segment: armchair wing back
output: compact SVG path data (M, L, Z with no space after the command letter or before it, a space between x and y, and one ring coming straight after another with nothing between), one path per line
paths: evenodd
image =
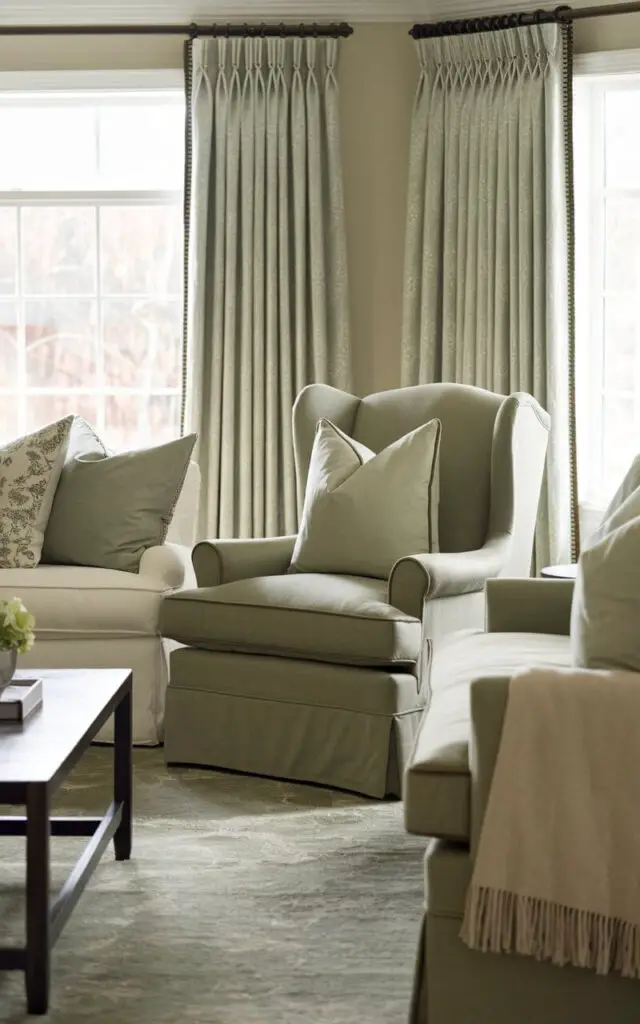
M376 453L404 434L436 417L442 421L439 528L441 552L460 552L481 549L491 538L510 535L512 539L504 572L509 575L529 575L534 531L547 447L550 418L533 397L520 392L507 397L463 384L441 383L397 389L359 398L322 384L309 385L298 395L292 415L299 501L301 507L317 420L325 417Z

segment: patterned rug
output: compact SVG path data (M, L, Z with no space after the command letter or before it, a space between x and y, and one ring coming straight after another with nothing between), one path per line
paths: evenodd
M54 951L51 1012L40 1020L71 1024L343 1024L402 1024L406 1022L422 902L422 859L425 842L404 835L400 803L379 803L324 789L205 770L165 769L160 750L135 751L135 818L133 860L119 864L105 854ZM111 753L107 748L91 748L58 798L56 809L69 813L102 813L109 801ZM23 840L0 839L0 944L22 939ZM22 975L0 972L0 1023L13 1024L29 1020L25 1011ZM52 851L54 883L62 883L84 840L55 839Z

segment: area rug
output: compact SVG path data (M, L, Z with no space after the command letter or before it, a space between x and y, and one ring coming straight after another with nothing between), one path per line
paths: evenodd
M159 749L135 751L135 814L133 860L117 864L107 853L85 891L54 951L51 1012L40 1020L71 1024L308 1024L401 1024L407 1019L413 967L422 908L422 861L424 842L404 834L400 803L376 802L324 789L207 770L166 769ZM111 750L93 747L78 766L56 803L65 813L101 813L109 802ZM23 840L0 839L0 944L22 939ZM22 975L0 972L0 1023L13 1024L39 1019L26 1016ZM59 886L81 849L83 840L54 839L52 877Z

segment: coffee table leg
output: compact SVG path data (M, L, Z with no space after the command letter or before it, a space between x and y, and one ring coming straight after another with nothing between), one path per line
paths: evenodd
M50 911L49 893L50 883L49 852L50 830L49 799L46 784L33 784L27 786L26 814L27 818L26 842L26 967L25 978L28 1012L32 1014L45 1014L48 1008L50 977L50 937L49 933Z
M122 815L121 822L114 835L115 860L126 860L130 858L132 843L132 702L131 687L122 698L115 711L114 736L114 801L122 804Z

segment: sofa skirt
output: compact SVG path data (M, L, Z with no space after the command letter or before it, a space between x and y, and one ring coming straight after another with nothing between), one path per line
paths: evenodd
M165 728L165 754L167 763L202 765L344 789L377 798L401 796L404 768L410 755L424 705L417 681L413 675L313 662L181 648L171 655L171 682L167 692Z
M132 709L133 741L135 745L156 745L162 742L165 696L168 679L168 665L169 643L156 636L142 637L67 637L58 639L38 638L31 652L19 656L19 668L28 670L49 669L61 670L79 668L131 668L133 676ZM113 739L113 715L105 724L96 737L97 741L111 743Z
M468 949L459 938L467 884L471 873L468 850L446 843L433 843L426 857L426 908L418 941L412 1002L409 1012L409 1024L605 1024L636 1024L640 1019L640 982L613 975L603 977L585 969L559 967L520 955L483 953Z

